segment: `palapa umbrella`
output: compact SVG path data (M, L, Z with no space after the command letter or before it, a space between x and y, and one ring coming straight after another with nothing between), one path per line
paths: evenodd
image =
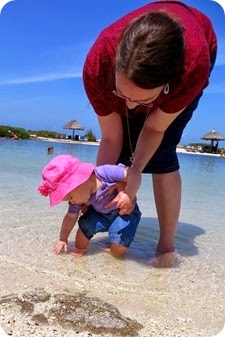
M225 140L225 136L224 136L219 133L214 129L212 129L212 131L202 136L201 139L207 140L211 140L211 141L215 140L216 141L220 141L221 139L221 141Z
M84 127L78 122L74 119L75 120L72 120L63 126L64 129L69 129L73 130L72 140L73 138L74 140L74 130L84 130Z
M225 140L225 136L224 136L219 133L214 129L212 129L212 131L202 136L201 139L208 140L212 141L211 142L210 146L212 150L214 142L215 141L223 141Z

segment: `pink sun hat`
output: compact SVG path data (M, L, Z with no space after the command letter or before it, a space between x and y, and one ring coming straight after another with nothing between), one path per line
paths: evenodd
M42 185L38 187L39 192L44 196L50 196L50 205L53 206L61 202L66 195L74 189L86 181L91 175L94 169L94 165L90 163L85 163L81 162L78 158L69 155L63 154L65 155L59 155L55 157L46 165L42 171L42 176L43 180Z

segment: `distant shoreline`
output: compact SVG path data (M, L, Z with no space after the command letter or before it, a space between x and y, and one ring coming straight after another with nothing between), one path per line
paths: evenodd
M210 156L217 157L221 157L221 155L220 154L208 153L204 152L200 152L188 151L183 148L181 148L177 147L176 152L179 153L190 154L195 155Z
M38 140L51 142L62 143L77 144L86 145L90 145L99 146L100 143L98 142L81 141L78 141L70 139L59 139L51 138L41 137L37 137L32 140Z
M30 140L33 140L57 143L66 143L71 144L86 145L99 146L100 144L100 142L99 142L79 141L70 139L61 139L42 137L38 137L34 138L30 138ZM217 157L221 157L221 155L219 154L208 153L204 152L200 152L188 151L184 148L178 146L176 150L177 153L189 154L194 155L208 156ZM6 138L1 138L4 139Z
M90 145L99 146L100 144L100 142L93 142L83 141L79 141L68 139L59 139L40 137L35 138L38 139L42 141L56 142L59 143L70 143L75 144ZM178 153L191 154L196 155L211 156L216 157L220 157L220 154L206 153L196 152L184 150L186 149L184 148L177 147L177 148L176 152Z

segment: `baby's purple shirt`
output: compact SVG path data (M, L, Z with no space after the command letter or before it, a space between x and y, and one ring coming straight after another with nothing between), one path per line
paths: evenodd
M94 168L94 173L98 179L102 182L102 187L95 192L86 203L82 204L75 204L69 203L68 213L78 213L83 205L92 205L94 209L100 213L107 214L117 209L116 205L113 205L108 208L104 208L105 204L115 198L118 192L115 189L111 194L106 194L109 188L116 184L116 183L120 181L124 181L124 174L125 166L122 164L115 165L111 165L110 164L99 166Z

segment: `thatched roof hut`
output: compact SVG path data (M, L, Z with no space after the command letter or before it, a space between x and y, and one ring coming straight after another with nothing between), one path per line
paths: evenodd
M74 140L74 130L84 130L84 128L78 121L74 119L75 120L72 120L63 126L64 129L69 129L73 130L72 140L73 138Z
M219 133L214 129L212 129L212 131L202 136L201 139L215 141L221 141L225 140L225 136L224 136Z
M211 142L210 145L210 152L217 153L218 143L219 141L223 141L225 140L225 136L224 136L219 133L214 129L212 129L212 131L202 136L201 139L208 140L212 141Z

